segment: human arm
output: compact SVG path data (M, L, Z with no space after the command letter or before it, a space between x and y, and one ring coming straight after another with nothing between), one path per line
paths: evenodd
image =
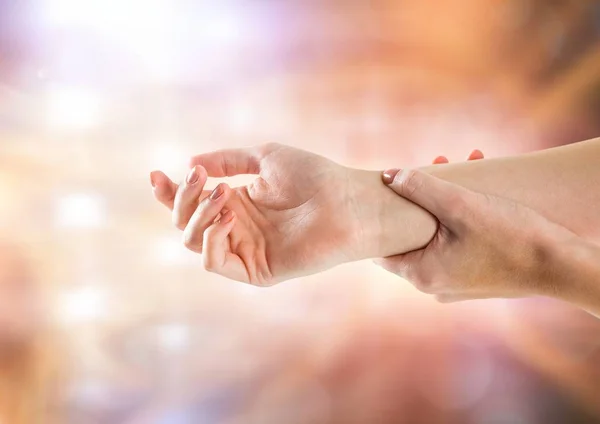
M424 167L421 171L480 193L497 196L513 200L536 211L550 220L578 234L595 241L600 241L600 190L600 138L593 140L517 156ZM361 219L365 224L365 246L359 257L383 257L423 248L433 237L437 228L436 220L412 203L401 201L372 188L381 177L379 172L354 170L356 185L356 197L364 199L364 203L378 202L373 198L379 194L380 207L374 209L366 205L360 212Z
M431 294L444 303L474 299L542 295L565 300L598 315L600 311L600 251L598 245L547 219L530 208L508 199L472 191L420 171L404 171L389 170L383 180L394 192L422 207L437 217L439 224L435 236L424 248L376 261L382 267L408 280L421 291Z
M256 148L220 151L197 156L193 162L203 177L194 187L184 183L179 188L162 173L153 173L155 196L172 210L177 226L185 232L185 242L188 247L204 255L210 245L220 245L218 250L227 254L204 266L229 277L264 285L320 271L344 262L374 257L388 256L425 247L437 232L437 221L430 213L394 193L381 184L381 173L347 168L313 154L281 145L269 145ZM437 165L426 170L448 180L453 180L477 190L508 197L554 215L554 219L577 232L592 231L599 218L586 207L600 203L599 194L590 191L590 181L598 180L594 157L598 157L598 141L523 156L453 165ZM254 183L230 191L210 208L209 192L202 190L207 174L216 178L244 173L259 175ZM226 231L209 230L222 209L234 211L236 223ZM237 269L235 273L220 260L226 256L236 257ZM201 216L206 210L201 225L189 225L190 216ZM213 233L220 234L218 243L206 243ZM565 202L562 195L578 199L572 202ZM556 188L548 195L548 187ZM584 194L591 198L582 201Z

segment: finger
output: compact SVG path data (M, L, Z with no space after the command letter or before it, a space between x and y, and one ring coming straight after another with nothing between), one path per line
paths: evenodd
M189 173L184 182L180 185L175 197L172 215L173 223L178 229L183 230L196 209L202 197L203 189L207 179L206 171L200 166L195 166ZM222 188L218 194L222 194Z
M435 158L433 162L434 166L436 164L445 164L449 163L449 161L447 157L443 156L439 156Z
M475 160L479 160L484 159L484 155L480 150L476 149L472 151L467 160L470 161Z
M207 271L216 273L233 280L248 282L249 278L246 268L240 257L234 254L229 251L229 242L228 237L232 230L236 221L236 217L233 211L228 211L223 215L221 219L210 226L204 233L203 243L204 247L202 255L204 267Z
M199 155L193 157L190 162L191 166L200 165L205 168L209 176L214 177L222 177L233 176L243 174L258 174L260 171L260 161L276 147L272 144L254 147L237 149L227 149Z
M220 214L224 212L225 205L231 194L231 189L223 183L218 185L215 189L206 199L202 200L192 215L184 230L184 243L187 248L198 253L202 253L204 232L213 224Z
M439 220L452 218L465 207L465 201L470 193L467 189L443 180L421 171L417 170L403 170L393 169L384 171L383 176L384 183L401 196L424 208L433 214Z
M150 178L153 189L153 192L156 199L171 210L172 210L174 206L174 202L178 187L178 185L171 181L163 172L159 171L154 171L150 173Z

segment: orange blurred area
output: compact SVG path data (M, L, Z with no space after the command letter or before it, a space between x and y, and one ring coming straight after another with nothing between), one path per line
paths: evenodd
M0 423L223 424L394 424L437 423L478 424L591 423L600 420L600 324L592 317L563 304L542 299L483 301L441 306L368 262L351 264L265 290L230 282L202 270L200 258L184 249L166 211L153 200L147 175L157 167L180 179L185 174L189 155L223 147L236 147L276 141L314 151L351 166L374 169L428 164L439 154L461 161L476 147L491 157L520 153L583 140L600 134L600 2L593 0L387 0L287 1L228 0L199 2L159 0L0 0Z

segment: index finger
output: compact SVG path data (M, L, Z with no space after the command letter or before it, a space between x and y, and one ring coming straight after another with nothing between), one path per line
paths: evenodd
M271 143L259 146L235 149L225 149L195 156L190 160L190 166L200 165L204 167L210 177L226 177L244 174L259 174L261 161L264 157L276 148L276 144Z
M255 148L248 148L246 149L227 149L199 155L193 157L190 162L190 166L202 165L205 169L210 177L226 177L244 174L258 174L260 170L260 157Z

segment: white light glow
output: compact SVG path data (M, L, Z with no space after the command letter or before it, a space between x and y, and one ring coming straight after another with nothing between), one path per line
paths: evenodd
M195 253L185 248L179 237L174 238L172 237L167 237L160 240L155 244L155 255L157 260L164 265L184 265L199 260L199 256Z
M241 35L241 28L239 23L233 14L217 13L210 13L204 17L205 22L201 27L201 35L208 41L216 43L219 45L236 43L240 39Z
M179 27L174 20L175 16L174 2L167 0L44 0L44 4L40 7L42 25L52 28L68 29L76 36L81 33L86 34L90 33L131 52L143 60L152 72L168 75L172 72L171 68L173 44L173 33Z
M179 173L188 169L189 157L182 149L178 147L176 142L170 141L166 141L157 145L151 151L150 168L160 170L168 174Z
M91 128L98 124L100 120L100 103L98 98L92 93L80 88L72 87L57 87L50 90L47 96L47 121L50 126L54 128L72 130L82 130Z
M137 78L149 77L153 80L168 81L180 78L190 70L190 63L197 64L196 58L202 57L201 66L192 65L195 78L201 72L235 56L242 46L257 36L256 28L249 28L246 20L241 20L242 10L226 7L218 2L176 2L168 0L43 0L38 10L40 25L52 31L58 29L61 34L66 33L74 37L91 35L116 46L121 51L133 54L138 62L143 64L144 70Z
M59 227L74 228L97 228L103 226L106 222L106 207L104 201L100 196L92 194L70 194L59 199L55 213L55 222Z
M64 294L62 298L60 311L63 321L67 323L78 323L96 320L107 314L108 304L108 297L106 292L98 287L85 286L85 287L76 289Z
M180 324L168 324L158 328L158 340L162 347L172 352L183 351L189 346L190 338L190 331L187 326Z
M42 7L42 18L47 25L61 27L83 27L105 32L122 33L129 32L133 34L142 31L149 33L154 29L160 28L171 10L172 1L166 0L88 0L84 1L76 0L44 0Z
M73 401L74 401L89 407L107 407L113 405L115 400L111 396L110 388L103 381L85 380L72 386L70 395Z
M3 223L8 223L12 220L10 218L14 213L14 206L19 204L17 194L16 188L18 185L11 184L7 175L0 174L0 219L2 219Z
M244 134L253 129L256 118L256 114L255 110L251 105L241 101L233 103L230 107L228 117L228 123L229 129L238 134Z

